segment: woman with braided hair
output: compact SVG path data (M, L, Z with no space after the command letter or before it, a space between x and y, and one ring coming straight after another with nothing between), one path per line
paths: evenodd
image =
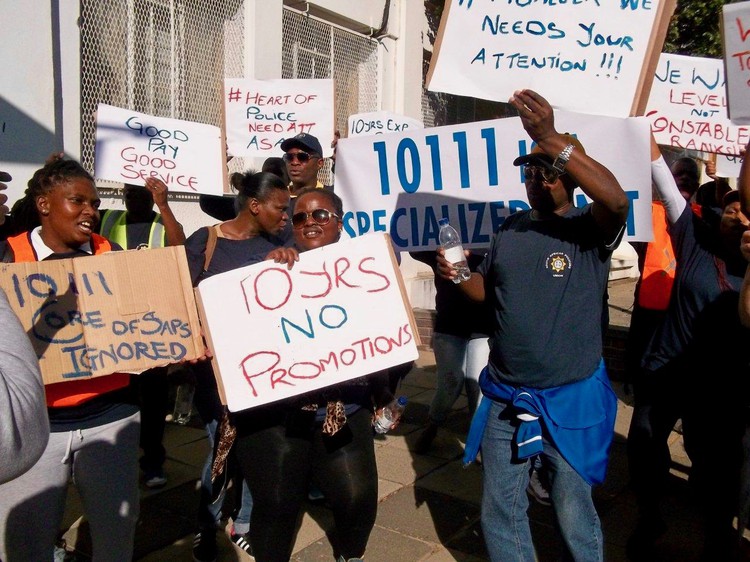
M94 560L131 561L139 504L138 481L138 445L140 417L128 374L117 373L93 378L80 378L46 385L45 392L50 422L50 439L41 457L31 469L21 476L0 486L0 558L6 562L46 561L52 558L55 541L62 522L69 483L75 481L91 531ZM40 226L11 237L0 244L0 254L5 262L30 262L83 257L122 249L94 233L99 221L99 198L92 176L77 162L54 156L34 174L28 185L27 196L35 204Z

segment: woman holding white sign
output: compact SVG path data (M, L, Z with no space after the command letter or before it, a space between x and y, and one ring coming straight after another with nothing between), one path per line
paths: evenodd
M0 487L0 559L8 562L52 559L56 537L62 524L69 482L74 478L83 503L83 510L90 527L94 560L130 562L139 507L138 474L138 451L140 420L136 399L131 389L129 374L118 373L90 378L82 367L79 379L45 385L45 391L51 430L49 442L40 459L28 472ZM42 168L36 171L29 183L26 196L35 203L41 226L8 239L0 248L3 262L28 262L76 258L122 249L95 233L99 220L99 197L92 177L78 162L54 157ZM51 297L63 297L49 288Z
M260 261L269 252L283 243L278 236L286 225L289 194L285 181L270 173L233 174L232 181L238 192L235 202L236 218L215 225L199 229L186 240L186 248L193 284L197 285L203 279ZM216 533L219 525L223 503L223 490L212 484L211 472L214 456L212 451L209 455L202 473L200 502L198 510L198 532L195 538L193 556L198 562L215 560L217 552ZM207 362L190 366L196 377L195 405L206 427L212 447L224 412L219 396L211 364ZM249 554L251 549L246 538L253 498L243 485L241 506L230 535L232 542Z
M339 384L289 399L250 409L236 417L238 436L235 444L237 456L254 501L250 532L251 541L257 562L284 562L290 559L299 512L308 492L311 479L319 487L332 508L336 526L335 550L341 562L362 560L374 524L377 508L377 478L372 425L372 403L387 404L392 398L387 390L387 373L379 373ZM337 242L341 234L343 210L340 198L332 192L313 188L301 191L297 198L292 222L295 245L302 252ZM298 257L295 248L280 248L268 255L269 259L287 263L291 268Z

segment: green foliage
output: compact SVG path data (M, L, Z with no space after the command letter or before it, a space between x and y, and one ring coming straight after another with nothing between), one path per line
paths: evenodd
M730 0L677 0L677 7L670 23L663 50L664 52L685 55L718 58L722 58L722 49L720 27L721 9L724 4L730 3Z

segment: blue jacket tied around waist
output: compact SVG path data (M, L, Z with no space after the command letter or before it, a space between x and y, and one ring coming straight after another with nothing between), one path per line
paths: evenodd
M475 459L480 447L492 401L508 404L518 411L520 423L515 436L519 459L523 459L542 452L542 428L546 436L565 459L588 484L593 485L605 481L609 448L612 441L617 410L617 399L610 385L603 360L591 376L583 380L565 385L543 389L513 386L490 381L486 367L480 375L480 387L484 396L473 418L466 445L464 463L468 464Z

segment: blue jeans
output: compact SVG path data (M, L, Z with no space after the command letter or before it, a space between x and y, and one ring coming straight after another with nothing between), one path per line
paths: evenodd
M436 424L444 423L453 405L459 396L465 383L471 414L475 411L481 394L478 385L478 380L482 369L487 365L489 354L488 338L480 338L470 339L437 332L433 334L433 348L435 356L437 375L437 386L436 393L431 403L429 414L430 421Z
M527 513L529 501L526 494L529 477L529 464L533 459L518 460L514 452L514 436L517 423L514 411L503 403L493 402L482 442L482 458L484 470L482 509L482 526L488 551L493 562L525 561L534 562L535 556ZM553 445L545 439L542 461L549 474L551 500L563 540L573 559L577 561L603 561L603 540L599 518L593 504L591 488L560 455Z
M210 450L202 471L201 480L201 495L198 512L199 530L214 530L218 528L221 518L223 505L226 494L222 493L214 502L210 502L212 485L211 478L211 469L213 462L214 437L218 424L218 420L211 420L206 426ZM237 517L233 520L235 533L244 534L249 531L250 519L253 502L246 480L242 478L241 504ZM235 485L239 481L235 479Z

